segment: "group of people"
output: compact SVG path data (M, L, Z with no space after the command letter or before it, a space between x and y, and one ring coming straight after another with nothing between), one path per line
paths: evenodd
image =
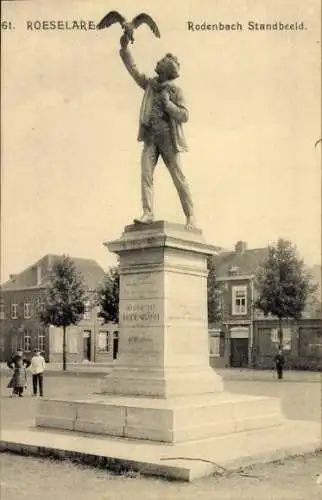
M30 368L32 376L32 382L33 396L37 396L38 392L41 398L43 395L43 376L46 364L40 350L35 350L31 360L26 359L22 350L18 349L17 351L7 363L8 367L13 370L13 373L7 387L12 389L12 393L11 396L23 397L24 390L27 386L27 369Z

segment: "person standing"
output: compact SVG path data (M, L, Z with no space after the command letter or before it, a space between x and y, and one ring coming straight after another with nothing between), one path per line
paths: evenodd
M30 361L24 358L22 349L18 349L16 353L12 357L10 361L6 363L8 367L13 370L13 374L7 386L9 388L13 388L12 396L17 395L20 397L23 397L23 391L26 386L27 382L26 368L30 367Z
M34 354L31 360L31 370L32 376L33 392L33 396L37 396L38 387L39 389L39 393L40 397L43 397L43 376L45 369L46 364L44 358L41 354L41 350L35 350Z
M282 348L280 347L277 354L275 356L275 363L277 374L278 379L283 379L283 372L285 361L285 360Z

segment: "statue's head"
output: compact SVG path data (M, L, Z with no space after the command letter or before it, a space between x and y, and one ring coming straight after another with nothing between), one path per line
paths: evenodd
M180 68L180 64L176 56L168 52L157 64L155 70L161 79L166 80L171 80L177 78L179 75Z

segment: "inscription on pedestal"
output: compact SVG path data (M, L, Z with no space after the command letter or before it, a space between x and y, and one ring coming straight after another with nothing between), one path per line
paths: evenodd
M137 327L159 323L160 319L160 312L158 311L157 304L153 302L149 302L131 301L125 300L120 303L120 321L123 326Z
M121 299L135 299L139 300L150 299L156 297L160 297L161 287L160 274L144 273L139 274L135 274L127 275L122 276Z
M203 313L203 309L202 304L196 304L183 303L182 301L171 299L173 300L169 300L169 305L168 310L167 319L170 323L175 322L180 322L205 323L205 317Z
M155 339L151 336L144 332L140 332L139 334L130 334L128 338L128 342L131 352L136 353L140 353L141 355L148 354L156 353L158 350L155 344ZM128 353L128 348L127 351Z
M160 279L160 274L146 273L137 273L139 274L123 275L121 284L120 317L120 324L124 327L138 328L146 326L154 326L161 323L161 309L160 298L162 290Z
M138 331L131 328L125 328L123 332L124 346L124 355L131 355L131 366L137 363L142 364L141 362L150 364L152 358L157 359L162 351L162 336L157 332L150 333L149 327L147 328L141 327Z

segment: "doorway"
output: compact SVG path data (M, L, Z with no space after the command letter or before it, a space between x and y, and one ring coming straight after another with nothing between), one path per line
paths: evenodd
M249 328L244 326L231 327L230 334L231 339L230 344L230 367L248 367L248 360L249 338Z
M113 360L117 359L118 353L119 336L118 331L114 331L113 334Z
M83 335L83 359L89 361L91 361L91 330L84 330Z
M230 365L233 367L248 367L248 338L231 338L231 348Z

